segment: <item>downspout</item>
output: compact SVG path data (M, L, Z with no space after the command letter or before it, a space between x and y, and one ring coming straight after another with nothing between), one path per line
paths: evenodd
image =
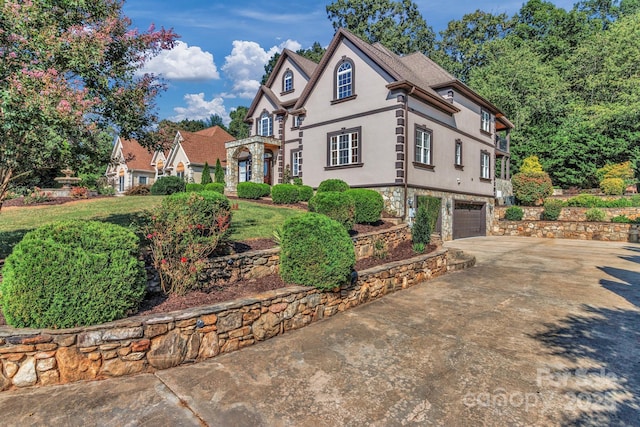
M412 86L410 92L406 95L404 105L404 115L405 119L404 134L405 145L404 156L404 198L403 202L404 204L404 208L403 221L406 221L408 216L408 157L409 159L408 152L409 141L408 136L409 131L408 108L408 100L410 95L412 95L415 89L415 86Z

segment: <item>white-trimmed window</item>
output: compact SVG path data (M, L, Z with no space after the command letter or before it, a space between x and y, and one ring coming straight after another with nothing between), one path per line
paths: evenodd
M481 151L481 156L480 160L481 162L480 166L481 170L480 178L483 179L490 180L490 153L486 151Z
M265 111L261 116L258 125L258 136L269 136L273 135L273 120L272 116Z
M286 71L283 77L283 92L289 92L293 90L293 73L289 70L287 71Z
M329 166L338 166L351 165L360 163L360 153L361 145L359 128L357 129L347 130L336 133L329 134Z
M433 165L433 148L432 133L429 129L421 128L417 127L415 134L415 162L427 165Z
M295 150L291 152L292 177L293 176L300 176L302 160L302 151L300 150Z
M481 130L484 132L490 133L491 131L491 118L490 114L487 110L483 109L481 111Z
M139 186L140 185L146 185L147 183L147 177L145 176L140 176L138 179Z
M346 98L352 96L353 92L353 67L351 61L343 61L338 67L336 71L336 99L341 99Z

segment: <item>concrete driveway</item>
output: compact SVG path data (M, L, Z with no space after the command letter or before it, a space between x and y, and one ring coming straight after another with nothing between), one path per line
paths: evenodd
M129 378L0 393L0 412L2 425L114 425L304 426L557 425L639 425L640 405L640 246L620 243L505 237L462 239L447 245L477 255L477 267L452 273L261 344L202 363Z

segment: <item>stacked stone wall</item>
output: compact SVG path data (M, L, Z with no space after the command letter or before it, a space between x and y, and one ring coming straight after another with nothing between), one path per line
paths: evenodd
M623 208L600 208L605 214L605 220L608 221L617 216L624 215L632 219L640 217L640 207L627 207ZM570 207L566 207L561 210L560 218L559 216L558 221L572 221L577 222L586 221L586 212L590 208ZM542 216L543 207L521 207L523 210L523 220L530 221L540 220ZM504 219L506 210L508 207L501 206L495 208L495 214L497 219Z
M637 239L637 225L616 223L596 222L532 221L531 220L515 221L501 220L495 222L492 231L492 235L503 236L517 236L589 240L616 241L632 241L632 234L629 232L635 230L635 235Z
M362 271L356 284L345 285L333 292L322 292L314 288L294 286L264 293L254 297L164 314L134 317L96 326L61 330L0 328L0 390L55 384L122 376L168 368L207 359L242 348L305 326L348 309L379 298L384 295L441 275L447 271L447 251L439 248L436 252Z

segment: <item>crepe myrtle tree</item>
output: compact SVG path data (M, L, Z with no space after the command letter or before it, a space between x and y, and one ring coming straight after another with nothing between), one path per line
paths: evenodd
M117 0L3 0L0 5L0 209L7 194L9 184L35 170L63 162L73 163L74 156L88 154L103 131L113 129L126 138L135 138L148 147L153 147L154 142L149 132L157 121L154 98L165 87L156 77L141 70L144 64L163 50L171 49L177 37L173 30L157 29L152 25L145 31L130 28L131 20L122 14L123 1Z

